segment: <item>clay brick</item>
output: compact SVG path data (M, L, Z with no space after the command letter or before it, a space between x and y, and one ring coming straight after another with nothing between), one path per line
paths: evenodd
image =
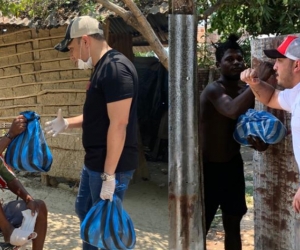
M57 53L58 53L57 51L53 49L51 49L44 51L40 51L40 59L43 60L47 60L57 58Z
M51 41L52 40L40 40L39 43L39 47L40 49L47 48L52 48L53 47Z
M86 93L78 93L74 94L72 93L69 98L70 102L68 103L83 105L86 97Z
M14 105L21 105L25 104L23 105L30 104L35 104L36 102L36 97L30 97L26 98L14 99Z
M33 64L23 64L25 65L21 65L20 69L21 67L21 73L31 72L35 71L34 66Z
M55 69L60 68L60 66L59 61L52 61L54 62L49 62L41 63L41 69L44 70L51 69Z
M13 91L13 89L11 88L7 88L5 89L1 89L0 92L0 98L5 98L12 97L14 96Z
M11 115L15 115L16 116L20 114L22 112L26 111L30 111L39 112L36 110L38 110L36 105L34 104L31 104L27 105L23 105L19 107L17 107L13 109L11 109Z
M1 56L10 55L12 55L16 53L16 47L15 45L11 45L6 47L2 47L0 48L1 54Z
M59 26L58 28L54 28L50 29L50 36L57 36L61 35L64 36L66 31L67 25L63 25L65 26Z
M15 116L19 114L15 114L13 109L4 109L6 110L1 110L1 117L4 117Z
M59 61L60 67L63 68L74 68L75 66L74 62L70 61L72 60L67 59L65 60L63 60Z
M49 29L39 29L38 32L38 37L40 38L45 37L49 37L50 36L50 32Z
M67 70L65 71L60 71L60 79L72 79L73 75L73 71L71 70Z
M21 76L18 76L16 77L1 78L0 81L0 87L6 87L6 86L8 87L13 86L18 84L22 84L23 83L22 80Z
M16 67L8 67L4 68L4 75L7 76L16 75L20 73L20 72L19 68L15 66Z
M73 88L76 89L86 89L88 84L89 84L89 79L85 80L87 81L74 82L73 84Z
M50 89L56 89L57 88L56 85L58 83L44 83L43 82L42 87L43 90Z
M5 58L0 58L0 67L3 67L8 65L8 59L10 58L7 57L3 57Z
M0 98L0 106L3 107L10 106L14 105L14 100L13 99L7 100L1 100Z
M23 44L18 44L16 45L17 49L17 53L25 52L27 51L31 51L33 49L32 44L31 42L27 42Z
M17 39L13 41L24 41L32 39L32 32L35 32L35 29L31 29L25 28L23 32L21 33L17 33Z
M36 94L39 92L40 92L40 87L39 85L35 86L37 85L28 85L30 86L26 85L28 86L14 88L14 96L20 96Z
M42 95L37 97L37 103L40 104L47 105L51 104L60 105L68 105L70 101L69 102L69 97L68 93L48 93L44 95Z
M8 64L15 64L19 63L19 59L18 56L15 55L13 56L8 57Z
M88 79L91 75L92 71L90 70L73 70L73 77L76 78L83 78L88 77Z
M4 44L13 43L17 41L19 41L17 37L18 34L9 34L11 35L7 35L3 36L2 40Z
M36 80L35 75L34 74L31 74L27 75L23 75L22 78L22 82L25 83L29 83L37 81Z
M18 58L20 63L23 62L29 62L33 61L33 53L29 52L27 53L26 53L18 55Z
M59 72L48 72L46 73L40 73L39 77L39 81L49 81L58 80L60 79L60 75Z
M60 52L56 50L55 50L57 53L57 58L65 58L67 54L68 56L69 54L65 52Z
M51 114L49 115L57 114L59 108L63 109L62 110L62 113L64 117L68 116L68 106L64 106L60 105L62 106L43 106L43 115L47 115Z
M63 40L63 37L59 38L52 38L50 41L49 39L50 43L50 47L52 47L54 49L55 46Z
M82 105L73 106L72 104L72 106L68 106L69 112L70 115L74 115L78 114L78 115L82 114L83 110L83 109Z
M62 82L55 84L56 85L58 89L73 89L73 82Z

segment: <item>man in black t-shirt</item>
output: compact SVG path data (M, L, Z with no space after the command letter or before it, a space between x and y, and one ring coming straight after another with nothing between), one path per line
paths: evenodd
M102 30L98 21L88 16L74 18L67 28L65 39L54 48L60 51L70 53L70 59L75 62L79 69L85 69L94 68L86 93L86 98L83 109L83 115L75 117L64 119L59 109L57 118L45 124L45 130L54 136L68 128L82 127L83 131L82 140L85 151L85 156L78 195L76 201L76 211L82 223L92 204L100 198L112 200L114 192L122 200L134 171L138 165L137 122L137 102L138 82L137 73L131 61L117 51L110 48L104 38ZM93 250L98 248L83 242L83 250Z

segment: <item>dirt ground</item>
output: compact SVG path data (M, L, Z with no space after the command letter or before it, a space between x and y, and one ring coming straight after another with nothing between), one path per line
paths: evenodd
M167 163L155 162L148 162L148 166L151 174L151 180L131 184L124 200L124 206L127 211L133 220L137 236L136 250L163 250L168 249L168 232L169 228L168 213L168 177L165 170L168 168ZM49 218L48 231L44 249L47 250L81 250L81 242L79 234L79 222L74 210L74 204L77 190L69 187L66 182L59 184L57 188L43 186L40 181L40 177L18 175L23 184L34 197L45 201L49 211ZM253 250L253 215L251 190L252 186L252 169L251 165L252 155L252 150L242 149L245 165L246 182L250 192L247 198L249 210L242 222L242 228L243 250ZM221 217L217 215L208 236L207 243L207 250L223 250L224 234L221 221ZM15 199L15 196L6 191L4 193L1 192L0 198L7 200Z
M150 163L149 166L153 181L142 181L138 183L131 184L125 198L124 205L125 209L131 217L134 223L137 238L136 249L141 250L151 250L155 249L159 250L168 249L168 198L167 175L161 172L161 168L167 168L167 163ZM24 176L18 174L19 179L34 198L45 200L49 212L48 221L48 230L44 250L81 250L81 244L79 228L79 221L74 211L74 205L77 191L72 189L66 184L59 184L57 188L49 187L42 185L40 181L40 177ZM17 197L8 191L0 191L0 197L7 201L15 199Z

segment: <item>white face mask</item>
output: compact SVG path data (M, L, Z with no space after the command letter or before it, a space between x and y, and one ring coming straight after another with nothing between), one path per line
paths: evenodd
M92 59L93 58L89 57L88 61L84 62L82 59L78 59L77 65L78 63L78 69L82 69L84 70L91 69L93 68Z
M90 49L89 51L89 59L85 62L81 59L77 59L79 60L77 62L78 69L84 69L82 70L92 69L93 67L92 61L92 57L90 55ZM81 58L81 44L80 46L80 58Z

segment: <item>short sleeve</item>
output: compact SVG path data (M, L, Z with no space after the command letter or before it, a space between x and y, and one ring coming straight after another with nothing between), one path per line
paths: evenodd
M292 95L293 93L291 89L286 89L282 91L281 90L278 96L278 102L279 104L282 108L283 109L289 112L293 111L292 110L292 102L294 99Z
M102 89L103 89L107 104L108 103L113 102L129 98L132 98L134 95L134 76L132 72L130 70L125 64L118 62L110 62L107 66L107 76L105 80L102 84Z

